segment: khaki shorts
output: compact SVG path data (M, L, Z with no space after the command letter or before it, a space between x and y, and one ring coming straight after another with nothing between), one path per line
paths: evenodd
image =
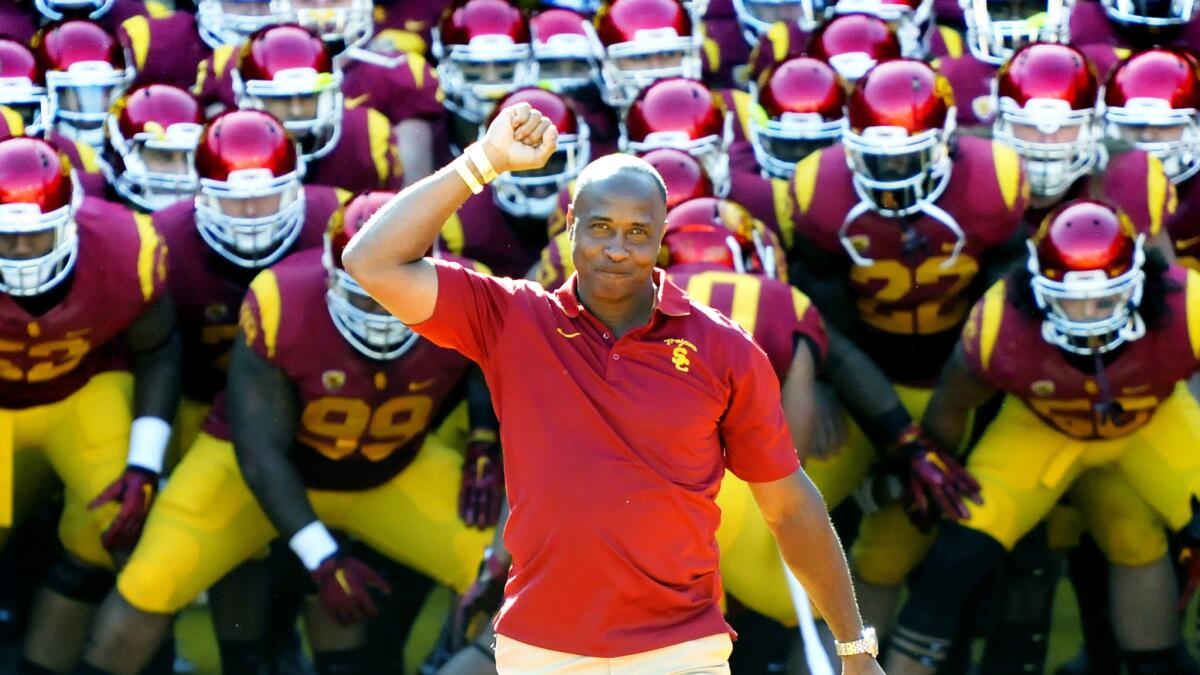
M722 633L649 651L612 658L589 657L540 648L497 634L495 652L498 675L644 675L730 675L728 660L732 650L732 642L728 634Z

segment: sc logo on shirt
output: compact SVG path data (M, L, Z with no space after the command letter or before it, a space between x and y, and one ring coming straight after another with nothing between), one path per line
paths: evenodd
M688 340L675 338L663 340L665 344L673 348L671 355L671 360L677 371L686 373L689 372L691 363L689 356L689 348L693 353L698 353L698 348Z

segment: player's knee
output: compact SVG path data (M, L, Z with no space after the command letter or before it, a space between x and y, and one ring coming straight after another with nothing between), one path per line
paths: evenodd
M1168 548L1167 538L1163 525L1155 519L1133 515L1126 517L1121 517L1105 522L1102 527L1093 528L1093 536L1106 558L1114 564L1130 567L1141 567L1154 562L1166 555Z
M957 631L963 607L970 596L993 570L1004 555L1004 546L987 534L948 522L941 525L938 536L918 576L900 616L892 647L918 661L934 667L945 658L951 639Z
M86 564L68 555L62 555L49 569L45 582L46 588L69 599L88 604L96 605L100 603L112 588L114 577L112 571Z

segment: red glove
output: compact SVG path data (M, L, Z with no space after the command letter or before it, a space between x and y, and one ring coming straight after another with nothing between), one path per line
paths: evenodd
M496 525L504 498L504 479L501 449L494 432L473 432L466 449L459 500L459 515L468 526L483 529Z
M912 425L903 432L895 445L907 464L908 474L905 496L906 508L914 522L920 526L927 527L935 521L939 512L946 517L957 520L970 517L964 502L968 499L978 504L982 504L979 484L955 458L936 447L918 426Z
M154 497L159 478L157 473L137 466L130 465L125 468L124 473L89 504L89 509L94 509L110 502L119 502L119 509L115 518L101 536L102 545L109 551L129 551L133 549L139 538Z
M334 553L317 568L309 574L317 586L321 602L337 622L342 625L361 623L379 612L371 596L370 588L374 588L386 594L393 592L391 586L364 563L354 558Z
M496 612L502 604L504 588L508 576L509 564L500 560L489 547L481 564L479 573L475 582L461 597L455 612L455 635L460 645L465 642L465 636L472 619L480 613L490 614Z

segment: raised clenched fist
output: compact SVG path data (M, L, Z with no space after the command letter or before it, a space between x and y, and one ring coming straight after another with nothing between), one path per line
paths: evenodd
M496 172L532 170L544 167L557 146L557 131L550 121L527 103L522 102L502 110L491 123L482 142L483 149Z

